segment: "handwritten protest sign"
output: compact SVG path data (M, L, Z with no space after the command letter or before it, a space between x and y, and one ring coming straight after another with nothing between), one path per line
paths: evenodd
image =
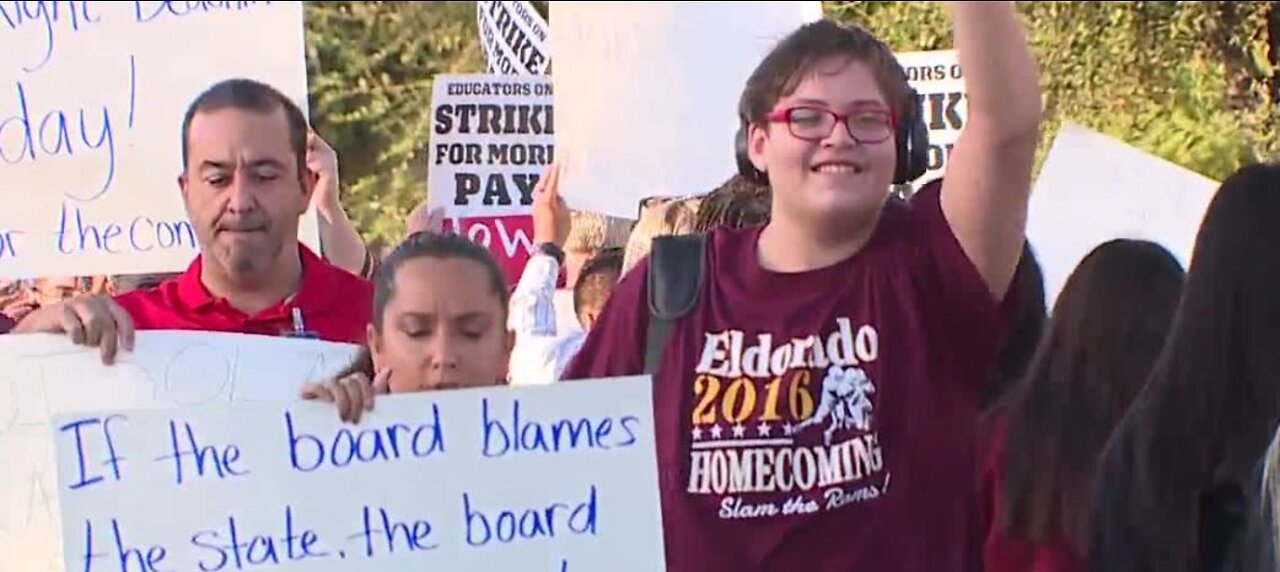
M429 205L445 208L447 229L455 230L488 247L503 267L510 283L515 283L532 249L532 224L529 216L534 188L554 157L554 112L551 79L541 76L462 75L442 75L435 78L433 90L433 121L429 183Z
M357 426L340 422L333 406L321 403L246 407L223 410L108 411L60 417L57 427L58 480L68 572L278 570L390 572L417 569L569 572L580 570L663 571L663 547L648 376L528 388L473 389L384 397Z
M37 335L0 335L0 483L0 572L63 572L63 564L54 443L51 416L106 409L193 407L227 404L278 403L295 400L301 383L334 373L348 363L356 351L353 346L310 340L192 332L139 332L134 352L124 353L115 366L104 366L97 351L72 345L65 336ZM129 501L153 510L148 493Z
M246 77L269 82L305 108L307 88L301 2L173 2L169 1L97 2L27 2L0 2L0 156L0 278L166 272L184 270L196 252L195 233L187 219L176 179L181 170L180 129L186 106L210 84L232 77ZM315 216L306 217L300 236L312 247L318 247ZM228 38L251 38L255 41L232 41Z
M556 138L559 156L568 160L562 176L562 191L571 208L634 219L641 199L652 196L677 196L710 192L736 172L733 141L738 125L736 106L747 77L776 42L804 23L821 17L821 2L645 2L639 3L553 2L550 16L556 104L559 111Z
M1164 246L1186 267L1190 264L1196 236L1206 209L1218 186L1217 182L1107 136L1068 122L1062 126L1046 158L1031 195L1027 235L1043 270L1047 305L1051 307L1067 278L1087 253L1102 243L1115 238L1148 239Z
M521 75L538 75L546 72L550 62L547 23L529 1L478 1L477 6L477 23L488 66L488 72L492 74Z
M930 147L928 155L928 170L915 184L920 185L943 176L953 148L968 118L967 98L962 70L955 50L939 50L937 51L909 52L895 54L906 72L909 84L916 90L921 113L929 131Z

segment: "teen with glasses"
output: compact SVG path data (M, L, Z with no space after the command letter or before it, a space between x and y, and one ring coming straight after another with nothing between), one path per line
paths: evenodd
M947 3L966 80L970 119L955 148L945 181L934 181L907 203L890 197L891 184L909 182L922 174L927 134L902 69L886 46L865 32L824 21L807 24L780 42L749 78L740 102L742 169L772 187L770 220L765 226L714 230L706 241L698 297L671 329L654 374L654 405L668 571L969 571L981 567L975 504L975 428L981 389L1000 337L1003 301L1022 252L1033 159L1039 134L1041 103L1036 67L1012 2ZM650 257L622 280L564 379L582 379L643 373L648 339Z

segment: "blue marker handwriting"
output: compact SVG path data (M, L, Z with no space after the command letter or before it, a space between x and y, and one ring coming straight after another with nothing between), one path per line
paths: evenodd
M113 423L121 423L127 420L121 415L113 415L104 419L93 417L76 420L65 424L58 428L61 434L69 433L73 436L78 468L76 481L67 488L72 491L104 482L106 477L104 473L95 470L93 465L110 466L110 477L118 482L123 479L121 466L125 458L118 453L112 433ZM100 450L99 441L103 444L107 452L107 459L99 463L91 462L92 450Z
M498 457L515 453L556 453L584 449L607 450L611 448L626 448L636 444L639 419L632 416L624 416L616 421L611 417L602 417L597 419L579 418L574 419L556 418L545 420L534 419L522 412L520 399L511 399L509 407L500 412L487 398L481 401L481 410L483 438L483 456L488 457Z
M127 545L119 519L111 518L110 525L112 540L109 544L115 549L111 552L95 552L94 527L92 521L85 520L85 536L82 571L87 572L104 571L119 572L170 572L175 569L164 564L168 556L168 550L162 546L152 546L140 548Z
M596 485L590 485L585 501L569 503L565 502L554 502L541 506L518 508L500 508L487 509L481 506L470 493L464 493L462 500L464 517L466 525L466 541L469 546L478 548L496 544L504 544L579 535L597 536L599 510L598 493Z
M136 216L127 221L93 221L80 207L64 202L57 227L53 232L58 253L71 255L83 252L104 252L110 254L145 252L156 250L184 249L193 253L199 248L193 227L188 220L156 220L146 216Z
M188 472L193 467L194 475L187 473L187 479L203 477L207 475L220 479L245 476L251 471L243 465L240 448L234 444L218 447L201 443L193 426L189 423L170 420L169 427L171 450L168 454L156 458L157 461L173 461L176 485L184 485L184 467ZM193 466L187 469L188 461Z
M23 65L22 71L30 74L41 69L53 59L59 33L65 31L75 33L86 27L101 22L101 18L96 9L87 0L71 1L32 1L14 0L0 2L0 36L7 47L18 43L8 37L24 30L35 30L41 36L35 45L35 53L40 54L32 57L33 62ZM0 75L8 75L11 70L3 70Z
M301 472L312 472L326 466L341 469L356 463L364 464L402 460L406 458L425 458L445 452L445 436L438 404L432 404L430 420L412 426L401 423L360 428L343 427L324 435L308 432L297 426L291 413L284 414L292 468Z
M348 540L361 540L363 544L363 555L367 558L373 558L380 555L380 550L386 554L395 554L398 550L407 552L430 551L437 549L439 545L432 536L433 525L428 520L415 520L411 523L397 521L386 508L379 508L375 510L368 506L362 508L363 526L361 531L348 537Z
M267 566L274 567L283 563L314 559L332 558L336 555L331 551L323 549L321 538L314 530L303 527L296 522L293 508L287 505L284 510L284 535L278 538L273 536L270 531L258 533L246 530L234 514L227 517L224 528L199 531L191 535L190 542L200 553L198 568L201 572L219 572L225 570L244 570L248 568Z
M17 258L20 250L18 244L21 238L25 233L19 230L7 230L0 227L0 261Z
M76 158L97 155L102 165L101 181L89 184L81 189L64 189L63 193L74 200L89 201L100 197L110 190L115 178L118 160L116 138L120 129L132 126L135 119L137 100L137 73L136 58L130 55L127 61L128 100L116 106L105 104L91 104L75 109L44 105L21 79L13 84L11 104L0 100L0 167L61 158ZM84 86L86 93L111 92ZM121 112L126 119L121 122Z
M159 20L188 17L231 12L239 12L259 8L270 7L272 1L254 1L248 0L196 1L188 0L184 1L164 0L162 1L134 1L134 17L136 22L144 24Z

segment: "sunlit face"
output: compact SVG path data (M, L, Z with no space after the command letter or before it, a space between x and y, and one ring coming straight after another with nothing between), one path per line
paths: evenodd
M376 371L391 369L390 390L397 393L505 384L509 356L514 342L514 334L506 329L504 300L493 291L487 269L478 262L463 258L418 257L404 262L396 272L393 295L384 311L381 332L370 327L370 349Z
M896 166L896 158L892 109L870 66L863 62L846 58L831 58L817 63L812 71L790 95L784 97L774 106L775 118L764 127L752 127L749 142L750 158L757 168L767 173L773 192L774 218L785 217L807 224L842 225L872 220L887 199ZM827 111L850 116L847 124L832 120ZM792 109L789 123L783 115Z
M266 276L284 260L281 253L296 247L299 218L308 208L310 187L303 179L290 141L288 121L282 108L268 115L234 108L195 114L190 127L188 145L188 168L180 180L187 211L208 264L216 264L223 273L234 280L252 280Z

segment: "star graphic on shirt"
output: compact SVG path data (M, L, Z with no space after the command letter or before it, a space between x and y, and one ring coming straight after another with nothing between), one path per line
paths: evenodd
M713 426L710 430L710 435L712 439L720 439L722 434L722 430L718 424Z
M794 433L794 426L788 422L782 426L783 431L785 436L792 436Z
M745 437L746 428L740 423L733 426L732 431L734 438L741 438Z
M758 426L758 434L762 437L769 437L772 427L766 422L761 422Z
M696 426L692 431L692 439L696 441L702 439L702 429Z

